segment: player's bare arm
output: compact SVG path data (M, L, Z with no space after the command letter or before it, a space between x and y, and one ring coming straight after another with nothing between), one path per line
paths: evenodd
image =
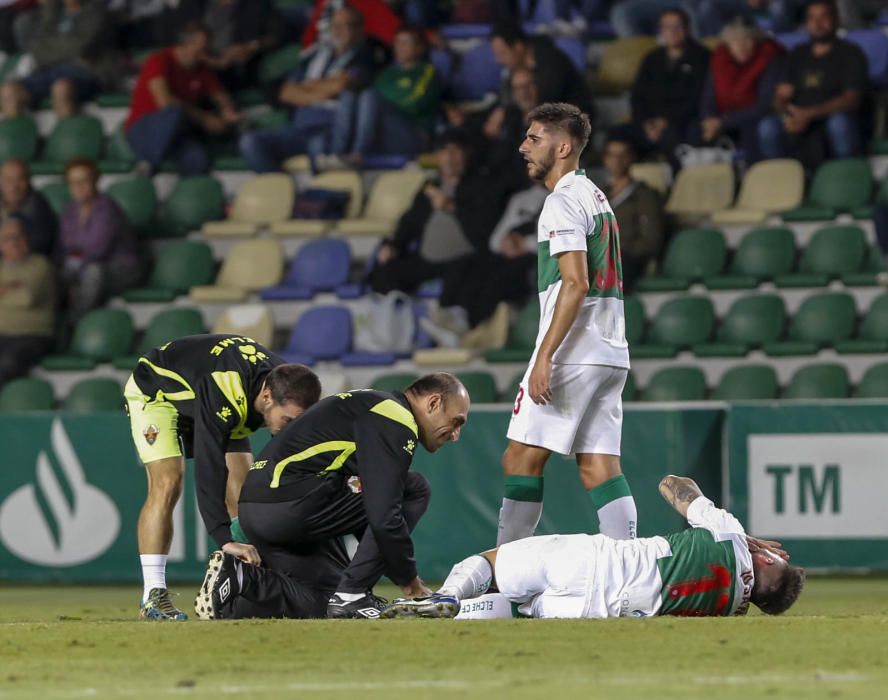
M582 307L590 286L586 251L568 251L558 256L559 270L563 281L557 297L552 322L542 342L529 379L529 391L531 399L536 403L542 405L552 401L551 383L552 358L574 323Z
M672 475L668 475L661 480L659 484L659 492L670 505L685 518L687 517L687 512L690 505L695 500L703 495L702 491L696 483L691 478Z

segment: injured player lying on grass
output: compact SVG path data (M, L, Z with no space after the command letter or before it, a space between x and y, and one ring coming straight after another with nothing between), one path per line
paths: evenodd
M707 499L692 479L668 475L659 484L660 493L688 522L691 528L671 535L620 541L603 535L556 535L526 538L468 558L454 566L443 585L433 595L423 598L397 600L381 612L381 617L454 617L469 618L513 617L513 609L518 615L540 618L581 618L644 617L657 615L708 616L744 615L751 602L768 614L782 614L796 601L804 585L804 570L788 564L788 556L779 543L747 536L739 520ZM487 593L494 586L500 593Z

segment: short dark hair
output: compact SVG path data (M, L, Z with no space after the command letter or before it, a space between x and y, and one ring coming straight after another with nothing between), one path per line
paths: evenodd
M64 174L66 181L72 169L79 168L83 168L87 170L91 179L92 179L93 184L97 183L100 177L100 171L95 161L89 158L76 158L71 160L65 165Z
M805 5L805 12L804 16L807 17L807 14L810 8L814 6L826 6L835 21L838 23L839 19L839 13L837 3L833 0L809 0Z
M621 134L611 134L606 137L604 146L604 150L606 150L608 145L615 143L624 145L627 149L634 160L637 156L636 148L631 139Z
M275 404L280 405L291 403L306 409L315 404L320 399L321 385L318 376L306 365L291 363L276 366L266 376L265 385L270 391L272 400Z
M783 613L791 607L798 598L804 586L805 580L805 570L799 567L787 565L784 570L779 584L772 590L766 593L756 594L754 591L751 600L761 611L769 615L778 615Z
M490 35L490 39L499 38L504 42L511 47L518 43L526 44L530 39L520 24L516 22L507 21L498 24L493 27Z
M579 155L585 149L591 134L591 124L588 116L576 106L568 103L544 103L531 110L528 116L528 121L554 127L565 131L570 137Z
M658 23L664 17L671 14L679 17L686 32L690 31L691 22L689 14L682 8L678 6L663 9L658 18Z
M197 34L203 34L208 40L212 38L212 31L208 25L200 21L194 20L185 23L178 33L178 40L181 45Z
M408 386L405 390L417 396L425 396L436 393L441 394L445 399L449 394L456 393L461 389L464 389L462 382L453 374L446 372L437 372L422 376L417 379Z

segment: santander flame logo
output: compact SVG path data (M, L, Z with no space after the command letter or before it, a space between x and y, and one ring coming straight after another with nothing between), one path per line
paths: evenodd
M104 553L116 539L120 529L120 515L113 501L104 492L87 482L82 466L61 421L58 417L52 424L49 455L45 449L39 453L36 463L36 484L25 484L11 494L0 507L0 538L8 550L23 560L39 565L71 566L87 562ZM54 457L58 472L53 467L50 456Z

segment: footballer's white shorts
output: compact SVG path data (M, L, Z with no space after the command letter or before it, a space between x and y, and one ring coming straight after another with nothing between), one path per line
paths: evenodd
M508 439L521 443L541 447L562 455L585 454L601 454L620 455L622 424L622 393L628 373L628 369L602 365L553 364L551 383L553 402L541 406L533 402L528 394L529 376L533 366L531 362L521 382L507 434Z

